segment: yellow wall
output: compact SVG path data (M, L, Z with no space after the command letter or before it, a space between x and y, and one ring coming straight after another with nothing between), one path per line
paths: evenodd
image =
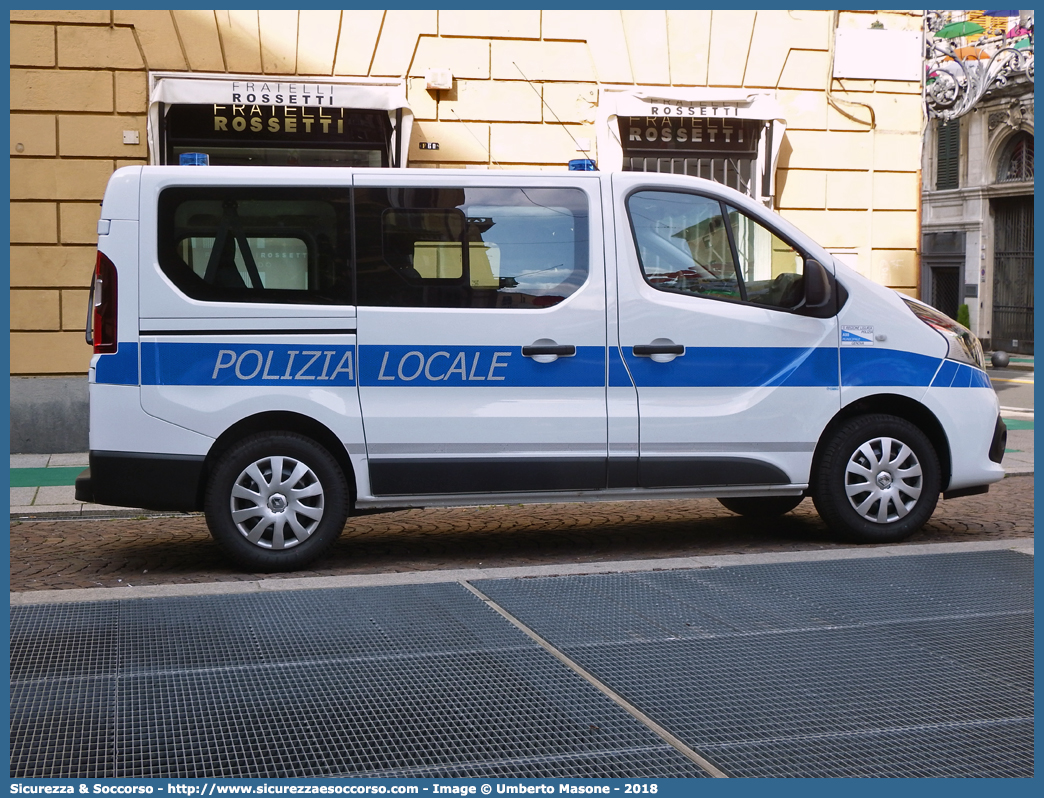
M413 141L439 141L439 150L410 149L410 166L563 169L566 161L580 155L555 116L577 137L593 140L598 84L774 89L788 121L777 170L776 208L828 248L848 251L858 270L885 284L916 293L921 110L919 82L829 79L833 30L837 27L867 28L877 20L890 30L920 30L920 13L794 11L86 11L11 11L11 345L13 374L84 374L91 354L82 337L86 293L94 262L95 224L107 177L121 165L146 162L147 71L224 72L282 75L404 77L415 122ZM452 91L426 91L425 69L448 67L455 77ZM138 131L140 144L123 144L123 131Z

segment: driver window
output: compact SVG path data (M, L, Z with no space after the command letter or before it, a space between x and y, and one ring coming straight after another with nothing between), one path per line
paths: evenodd
M801 304L804 295L803 276L803 257L798 251L759 223L746 216L731 206L727 206L737 250L739 264L748 302L779 308L792 309Z
M630 196L627 202L642 271L649 284L658 289L670 292L737 300L741 299L741 289L721 205L717 200L690 194L643 190Z

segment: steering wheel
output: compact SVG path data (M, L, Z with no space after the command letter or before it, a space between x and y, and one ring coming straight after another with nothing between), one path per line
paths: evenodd
M803 307L805 303L803 275L788 272L778 275L773 282L773 293L779 291L778 307L794 310Z

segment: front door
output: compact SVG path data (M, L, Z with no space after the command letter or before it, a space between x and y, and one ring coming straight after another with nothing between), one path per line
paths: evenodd
M994 275L991 343L994 349L1027 354L1033 354L1034 328L1034 263L1033 196L993 201L995 250L994 255Z
M639 395L639 485L648 488L778 485L807 482L813 451L825 424L840 408L836 319L802 315L804 255L744 205L744 211L706 191L644 187L634 175L615 175L613 191L616 217L620 351Z
M526 187L509 178L472 187L460 177L430 177L419 187L390 172L355 177L355 210L360 397L363 411L370 490L374 497L441 494L493 494L600 489L606 486L607 443L604 266L597 177L566 177Z
M934 265L930 268L931 280L931 304L952 319L957 319L959 307L962 301L961 290L963 285L960 266L938 266Z

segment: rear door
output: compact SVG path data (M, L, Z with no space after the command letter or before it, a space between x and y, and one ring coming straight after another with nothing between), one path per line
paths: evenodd
M217 168L187 177L176 170L154 170L143 183L142 230L155 232L141 238L141 406L148 414L214 438L240 419L265 412L284 411L308 416L329 427L348 447L361 446L362 438L355 374L355 318L350 267L350 186L324 185L319 169L309 185L295 182L295 172L263 169L244 183L246 171Z
M724 200L711 184L654 185L646 176L619 173L613 176L617 247L620 351L639 393L639 485L648 488L748 485L768 486L807 482L812 454L823 427L840 408L836 319L805 316L799 307L803 294L802 274L805 255L735 194Z
M517 179L464 176L433 174L418 185L417 178L376 171L354 177L360 396L363 412L371 494L389 496L594 490L605 488L607 452L605 291L598 180L595 176Z

